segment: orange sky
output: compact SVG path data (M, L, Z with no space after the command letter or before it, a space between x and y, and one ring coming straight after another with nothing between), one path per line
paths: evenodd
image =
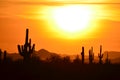
M76 39L69 39L57 38L51 34L57 34L56 32L45 29L47 28L46 24L48 24L46 20L47 16L44 14L50 14L44 10L49 8L61 6L65 4L65 3L69 4L73 2L72 0L69 0L65 2L62 0L58 2L58 0L48 0L44 1L34 0L34 2L29 0L22 0L24 1L18 0L19 1L13 0L1 0L0 3L0 48L9 52L17 52L17 44L22 44L24 43L25 33L25 29L28 28L30 29L30 37L32 38L32 42L36 44L36 50L38 50L42 48L44 48L52 52L60 53L65 54L79 54L81 51L81 46L85 46L86 53L90 47L93 46L95 51L93 52L98 53L99 51L99 45L103 44L103 51L107 51L105 50L112 51L120 51L120 27L120 8L119 4L115 4L120 2L119 0L98 0L98 2L93 1L95 0L82 0L88 2L103 3L112 3L110 4L88 4L94 6L95 6L97 10L95 15L97 19L96 23L98 27L97 29L88 35L87 35L85 39L80 38ZM77 0L76 0L77 2L76 3L80 2ZM98 10L101 9L103 10Z

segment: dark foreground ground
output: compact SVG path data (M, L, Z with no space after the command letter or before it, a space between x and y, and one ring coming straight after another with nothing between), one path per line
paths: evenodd
M19 64L13 63L15 64L0 64L0 80L120 80L120 65L116 64L112 65L114 64L107 65L103 64L104 65L96 64L91 64L93 65L87 64L75 64L69 63L65 64L49 63L41 63L37 64L39 63L25 64Z

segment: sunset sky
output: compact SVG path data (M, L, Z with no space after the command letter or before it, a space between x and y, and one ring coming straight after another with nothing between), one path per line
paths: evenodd
M81 51L81 47L84 46L85 48L85 54L88 54L88 50L93 45L95 54L99 53L99 46L103 44L103 51L120 51L120 1L118 0L33 0L0 0L0 47L2 50L6 50L11 53L14 52L18 52L17 49L17 45L20 44L24 44L25 38L25 32L26 28L30 28L30 35L29 35L32 39L32 43L36 43L36 50L42 49L43 48L51 52L55 52L61 54L79 54ZM78 27L75 27L76 26L84 26L79 28L82 30L78 30ZM75 25L72 29L71 25ZM71 30L74 30L74 31L75 32L71 32ZM84 27L85 26L89 26L85 28ZM74 29L76 28L76 32ZM79 24L77 25L74 24Z

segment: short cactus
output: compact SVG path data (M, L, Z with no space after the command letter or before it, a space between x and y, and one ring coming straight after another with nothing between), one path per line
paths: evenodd
M91 47L91 49L89 51L89 63L92 64L94 59L93 47Z
M81 51L82 60L82 64L84 64L84 47L82 47L82 53Z

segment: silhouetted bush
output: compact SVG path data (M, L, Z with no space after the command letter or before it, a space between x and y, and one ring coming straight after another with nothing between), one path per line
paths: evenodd
M77 55L73 61L74 64L81 64L82 62L79 57L79 55Z
M47 57L46 62L53 63L61 63L62 62L62 58L58 55L50 55L52 56L48 58Z

